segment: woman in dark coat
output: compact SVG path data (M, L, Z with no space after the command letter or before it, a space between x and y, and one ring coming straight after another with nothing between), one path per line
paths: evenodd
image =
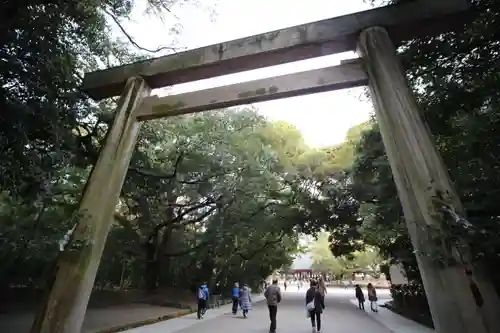
M317 332L320 333L321 331L321 315L325 307L324 300L319 290L318 289L318 285L316 281L310 281L310 287L306 293L306 307L309 313L309 317L311 318L311 322L313 331L317 328Z
M356 284L355 289L355 295L358 301L358 306L360 310L365 310L364 306L365 298L364 294L359 284Z

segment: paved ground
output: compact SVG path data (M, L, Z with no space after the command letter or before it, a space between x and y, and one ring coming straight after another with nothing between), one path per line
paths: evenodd
M393 312L386 309L379 309L379 313L367 312L367 315L378 321L390 329L391 332L402 333L435 333L435 331L429 328L411 320L405 318ZM357 306L357 301L353 299L351 301L354 306Z
M354 289L329 288L325 302L327 307L323 315L323 325L322 332L327 333L433 333L433 331L382 308L376 313L369 312L368 302L365 306L368 311L363 312L358 309L354 297ZM268 311L262 296L253 296L254 308L247 319L243 319L240 313L236 318L231 313L231 305L208 311L204 320L200 321L193 314L126 331L128 333L228 333L232 332L245 333L267 333L269 329ZM90 309L87 313L82 333L93 333L101 329L119 324L157 317L180 310L138 304L136 308L112 307L105 309ZM283 300L278 311L278 333L311 333L310 323L305 314L304 288L299 291L294 286L283 293ZM32 320L31 314L15 316L4 314L0 316L0 332L17 333L28 333ZM382 304L390 298L389 291L378 289L379 303Z
M204 319L200 321L196 319L196 315L191 315L127 331L127 333L214 333L227 333L231 332L252 333L267 333L269 329L269 323L267 307L263 301L254 303L254 309L246 320L239 315L235 317L230 314L230 306L225 306L218 309L208 311ZM330 288L325 301L327 307L323 316L323 325L322 332L357 333L365 332L376 333L383 333L400 332L389 329L372 314L360 311L352 302L354 289L345 290L341 288ZM283 300L279 308L277 320L278 324L277 332L296 333L311 333L310 321L306 318L304 301L305 288L299 291L295 288L290 288L283 294ZM379 297L382 301L389 298L388 292L380 290ZM420 331L411 330L404 332L419 333ZM381 313L389 310L381 309Z
M155 306L151 306L144 304L135 304L126 306L118 306L102 309L89 309L86 314L82 330L82 333L93 333L97 331L110 328L116 326L154 318L181 311L181 309ZM34 313L23 313L21 314L0 314L0 332L13 333L28 333L34 320Z

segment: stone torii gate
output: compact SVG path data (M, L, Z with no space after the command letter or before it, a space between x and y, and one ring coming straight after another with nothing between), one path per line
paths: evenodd
M80 204L79 220L69 244L58 260L55 278L44 304L32 328L32 333L76 333L80 331L87 305L113 216L142 121L244 104L365 85L369 85L379 124L418 261L436 330L440 333L499 333L500 329L496 315L500 306L491 285L473 272L471 277L464 268L473 269L466 260L461 265L440 266L425 254L426 249L435 247L428 226L439 228L441 221L437 218L433 198L437 192L447 193L448 206L460 214L462 207L428 129L420 116L418 107L406 80L394 44L417 37L436 35L449 29L462 20L468 9L467 0L420 0L403 4L389 6L279 30L128 65L86 74L83 87L95 100L121 95L114 120L84 191ZM342 52L356 49L361 57L332 67L164 97L149 96L151 89ZM470 287L472 277L482 293L484 304L477 305ZM457 257L458 251L453 250L447 254Z

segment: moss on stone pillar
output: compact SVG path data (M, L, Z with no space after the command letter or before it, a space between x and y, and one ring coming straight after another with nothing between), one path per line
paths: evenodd
M448 210L463 217L463 208L428 128L421 117L418 105L409 86L395 48L386 30L380 27L373 27L362 32L359 39L358 49L364 61L369 80L369 86L382 136L402 205L409 232L416 254L431 312L437 333L487 333L500 332L500 322L496 313L500 307L496 293L491 293L491 283L475 274L468 275L466 270L474 270L469 258L468 249L463 240L449 241L454 237L448 237L446 224L457 222L446 218ZM471 276L475 276L476 284L482 294L484 304L476 306L475 296L471 288Z

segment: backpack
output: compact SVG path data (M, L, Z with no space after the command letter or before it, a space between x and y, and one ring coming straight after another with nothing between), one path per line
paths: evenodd
M205 299L205 293L203 289L204 288L199 288L198 293L198 299Z

